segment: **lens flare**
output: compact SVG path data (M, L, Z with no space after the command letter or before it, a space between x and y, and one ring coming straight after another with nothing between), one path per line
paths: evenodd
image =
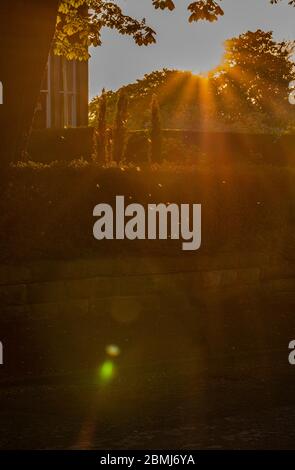
M109 344L111 345L107 345L105 350L108 355L112 357L117 357L119 356L121 352L120 348L117 345L113 344Z
M106 360L101 366L99 370L99 377L101 382L105 384L111 381L114 376L115 370L115 368L113 362L110 360Z

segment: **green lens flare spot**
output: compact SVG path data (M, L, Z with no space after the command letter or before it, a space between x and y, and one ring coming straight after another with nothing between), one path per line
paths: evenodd
M114 376L115 371L115 367L112 361L108 360L101 365L101 366L99 370L99 377L101 382L103 383L107 383L111 381L111 380Z

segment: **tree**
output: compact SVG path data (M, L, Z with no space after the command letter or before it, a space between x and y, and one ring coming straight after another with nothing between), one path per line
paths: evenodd
M283 121L289 119L291 111L288 100L290 82L295 79L295 68L292 58L295 48L295 42L275 42L272 32L257 31L253 32L249 31L236 38L229 39L225 43L225 51L222 64L211 73L211 78L217 91L217 97L221 100L221 105L232 119L241 119L244 115L258 113L273 127L281 125Z
M107 135L107 128L106 119L107 103L105 90L103 89L100 97L99 104L99 109L97 117L96 125L94 131L94 159L103 163L107 162L106 161L106 149L107 141L106 143Z
M132 36L138 45L147 45L156 42L156 32L146 24L145 19L139 20L132 18L124 13L115 1L103 0L62 0L59 7L55 39L55 45L54 49L56 54L64 55L71 59L75 58L80 59L85 59L89 57L88 46L97 46L101 45L101 33L104 28L116 29L120 34ZM196 22L202 20L212 22L217 21L219 17L223 16L224 12L221 6L223 0L203 0L191 1L187 0L186 3L189 15L188 22ZM156 9L174 11L176 2L172 0L150 0ZM295 6L295 0L264 0L276 5L281 2L288 2L291 6Z
M156 71L145 75L143 79L139 79L134 83L129 84L116 91L108 91L106 94L108 112L107 113L107 121L109 125L114 121L119 92L123 89L128 96L128 107L129 111L128 122L128 127L131 129L143 128L149 126L150 122L150 109L152 98L155 93L162 98L162 93L166 86L168 81L177 81L176 76L178 76L181 81L182 74L181 72L164 69L161 71ZM92 99L89 105L89 121L90 125L95 126L99 110L100 96L98 95Z
M3 87L3 103L0 107L0 173L3 182L9 163L25 148L23 144L29 134L34 112L35 104L38 98L42 80L55 30L55 25L59 1L55 0L16 0L12 2L1 0L0 5L0 29L1 33L0 52L0 77Z
M146 75L141 79L122 88L129 97L129 110L128 127L133 130L144 129L150 121L150 103L155 93L160 104L162 122L166 128L198 129L211 128L222 130L229 127L236 130L242 128L251 131L271 131L277 129L286 129L295 124L295 108L290 106L289 100L290 92L290 84L295 78L295 66L292 57L294 42L276 42L271 33L258 30L253 32L249 31L239 36L226 41L222 63L206 76L195 75L190 72L168 70L156 71ZM108 121L111 122L120 90L107 93L108 109ZM97 96L90 104L91 115L96 116L99 99Z
M160 110L158 100L156 95L153 95L151 107L151 130L150 134L151 142L151 162L160 163L162 160L162 132L161 123Z
M124 153L125 146L126 140L126 127L127 119L128 99L126 93L122 89L118 98L116 116L113 131L113 159L118 165L122 161Z
M0 7L0 29L1 33L0 58L1 79L4 90L4 104L0 106L0 152L1 158L0 169L1 173L14 158L18 158L20 153L25 147L24 143L29 132L40 87L50 49L54 38L54 49L57 54L62 54L71 59L77 58L82 60L88 58L88 47L92 45L96 46L101 44L101 32L104 27L115 29L121 34L128 34L132 36L138 45L146 45L155 42L155 32L146 24L145 20L138 21L124 14L115 1L97 0L24 0L1 0ZM200 0L188 3L189 17L190 22L201 20L215 21L222 15L221 0ZM172 10L176 7L173 0L150 0L155 8ZM290 5L295 6L295 0L265 0L275 4L281 1L288 1Z

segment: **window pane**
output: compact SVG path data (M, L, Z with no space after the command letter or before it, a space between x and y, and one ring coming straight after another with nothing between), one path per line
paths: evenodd
M68 61L67 64L67 87L69 92L73 92L74 90L74 61Z

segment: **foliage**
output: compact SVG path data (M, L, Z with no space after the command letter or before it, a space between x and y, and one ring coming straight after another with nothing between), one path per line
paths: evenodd
M214 164L215 159L229 161L235 160L237 154L245 161L251 161L253 155L260 155L260 161L277 165L294 164L295 127L288 127L284 133L260 134L250 132L246 133L226 132L200 132L193 130L169 129L162 129L162 156L164 160L175 161L179 164L196 163L204 156ZM91 161L93 152L93 128L69 128L62 131L51 129L33 132L29 149L30 160L43 163L50 163L55 160L59 162L68 162L82 158ZM139 165L149 162L150 132L148 128L136 131L127 131L126 139L127 143L123 159L128 163L132 162ZM107 164L111 163L111 148L107 148ZM107 147L110 147L111 139L107 138ZM101 159L96 162L101 164Z
M232 120L242 119L244 115L252 115L259 112L261 116L270 125L281 126L283 121L287 122L291 112L288 100L289 83L295 78L295 70L292 58L295 48L295 42L278 42L274 41L272 33L259 30L255 32L248 31L236 38L229 39L225 43L225 52L222 64L210 74L218 96L220 105L224 108L228 118Z
M85 60L89 58L89 46L100 46L102 41L101 36L103 28L108 28L117 30L119 34L132 36L137 45L148 45L156 42L156 32L150 27L146 23L145 19L140 20L132 18L124 13L116 1L104 0L62 0L59 7L56 30L54 51L58 55L64 55L70 59L74 59ZM223 15L224 13L221 7L221 0L199 0L191 2L187 2L187 6L189 13L189 21L194 22L202 20L213 22ZM175 2L171 0L151 0L154 7L162 10L166 9L172 11L175 7ZM281 1L288 1L290 5L295 6L295 0L265 0L271 3L277 3Z
M150 144L147 132L131 132L128 138L126 146L124 160L128 163L126 164L132 163L139 166L144 165L150 162L149 147Z
M201 203L204 210L202 252L207 250L210 254L224 251L269 249L273 256L284 245L290 253L294 244L295 169L278 168L267 165L253 165L231 162L230 166L185 166L169 164L158 165L139 171L135 168L102 168L98 165L81 161L71 165L19 165L12 169L7 189L0 202L0 244L1 261L14 262L44 258L68 258L101 255L108 253L126 253L135 255L155 253L162 256L181 253L179 245L170 240L141 241L95 241L93 237L93 207L100 202L114 203L113 188L130 202L135 201L144 205L151 203L197 203Z
M164 69L161 71L156 71L146 75L135 83L123 87L129 99L129 107L130 109L128 123L130 127L135 129L137 128L148 127L150 120L150 104L154 93L158 94L161 93L161 87L164 87L169 79L173 79L175 75L180 76L180 72ZM107 116L107 121L110 125L114 119L117 101L120 90L116 92L110 91L106 92L106 96L108 105ZM89 107L89 121L90 125L94 125L96 118L99 100L99 96L92 98Z
M121 162L123 158L125 148L126 136L127 111L128 107L128 99L126 94L124 90L121 90L118 97L116 115L113 131L113 161L117 163Z
M94 130L93 136L94 144L94 148L93 157L95 161L99 161L105 164L106 160L107 133L106 117L107 105L105 90L103 89L102 93L100 97L99 110L96 124Z
M159 163L162 159L162 135L161 120L159 104L156 95L153 95L151 106L151 128L150 132L151 144L151 162Z
M295 106L291 107L288 101L289 92L289 84L295 77L294 63L292 57L294 42L275 42L271 33L258 30L254 32L249 31L225 42L225 51L222 63L207 76L197 75L187 72L168 70L156 71L143 77L135 83L123 87L129 98L130 117L127 123L131 129L147 128L149 124L149 105L153 95L157 95L161 109L162 121L165 128L173 128L223 131L228 129L241 131L264 132L282 132L295 125ZM115 104L119 92L107 92L108 112L107 118L110 123L114 116ZM91 125L95 121L99 96L92 100L89 108Z

